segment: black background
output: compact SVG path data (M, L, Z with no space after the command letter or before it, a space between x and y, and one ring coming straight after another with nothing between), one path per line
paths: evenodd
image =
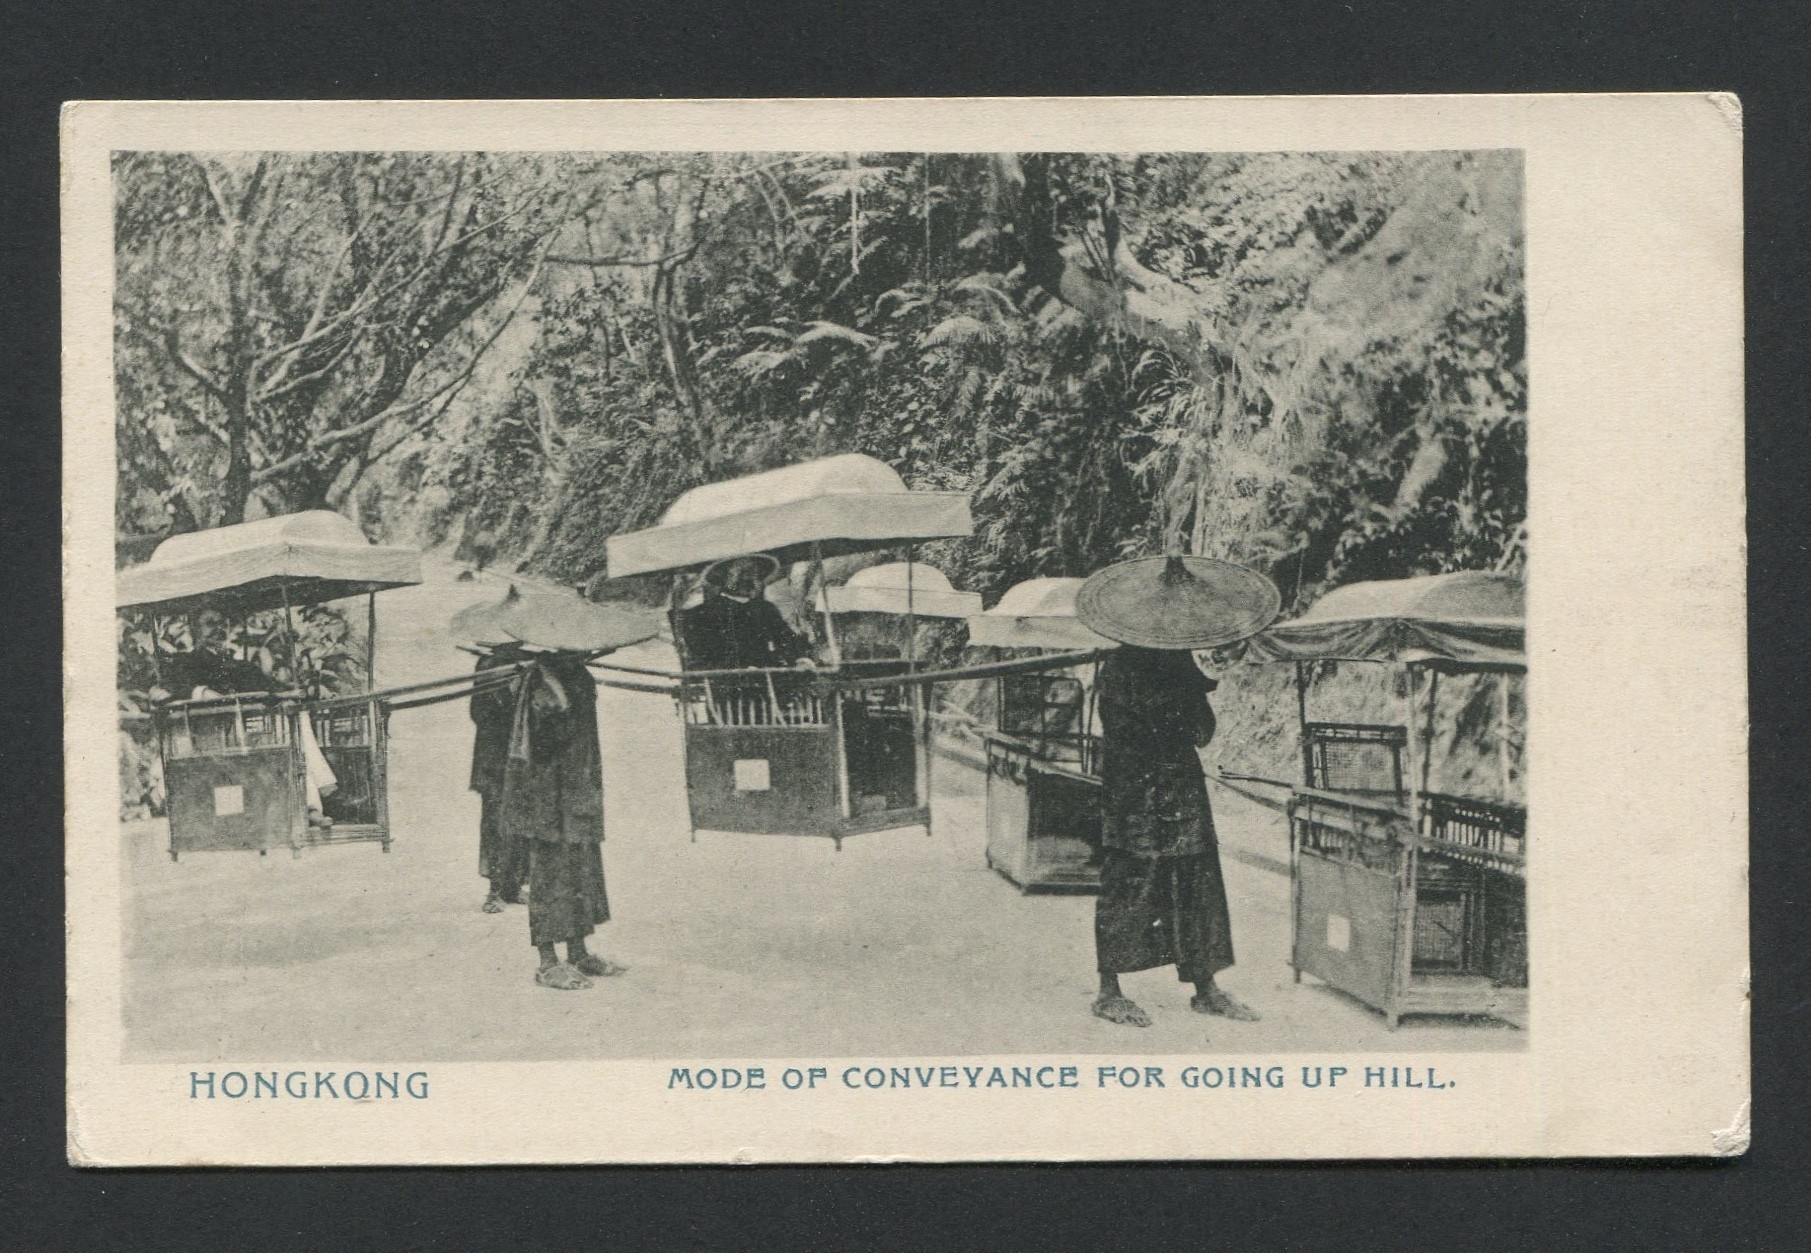
M631 8L605 3L19 3L0 7L0 415L7 471L0 497L5 732L0 741L0 952L0 1248L954 1247L1513 1248L1791 1249L1809 1245L1805 1180L1807 969L1802 629L1807 545L1805 206L1811 107L1805 94L1807 5L1710 3L1351 3L935 5L853 3L785 9L679 0ZM57 108L64 99L1197 94L1710 89L1737 91L1745 102L1755 1007L1755 1148L1740 1162L1409 1165L411 1171L74 1171L63 1165L58 360ZM1604 908L1617 908L1613 867L1605 867ZM1651 508L1667 509L1665 484L1655 484Z

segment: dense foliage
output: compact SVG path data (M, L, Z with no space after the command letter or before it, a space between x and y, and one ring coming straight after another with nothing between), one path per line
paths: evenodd
M1522 561L1527 421L1520 155L1510 152L1371 154L485 154L123 155L117 158L119 523L128 533L184 529L324 504L360 517L371 531L459 542L466 556L513 561L573 583L600 574L606 535L650 523L684 487L834 452L863 451L895 465L912 485L970 492L977 534L926 553L957 583L992 598L1026 576L1076 573L1175 543L1266 569L1296 608L1331 584Z
M684 486L836 451L862 450L895 464L913 484L971 491L978 535L935 555L961 583L992 595L1025 576L1085 572L1173 537L1271 570L1295 600L1336 582L1513 561L1524 509L1526 413L1518 165L1513 155L1032 157L1014 161L921 155L775 158L702 156L603 158L584 172L600 193L579 242L556 247L512 385L462 438L419 445L420 482L485 538L566 579L595 574L605 534L649 523Z
M481 155L121 153L115 158L115 373L120 415L118 521L124 531L186 530L244 520L254 495L269 513L338 506L368 467L441 419L489 341L497 301L529 275L557 208L542 163L521 158L495 162Z
M971 156L950 154L260 155L123 154L117 161L121 529L139 532L217 524L245 514L329 504L396 531L422 520L571 580L595 574L606 533L648 523L685 486L830 452L860 449L897 465L911 483L973 492L979 534L939 555L960 581L990 594L1033 573L1077 573L1173 539L1269 568L1295 599L1333 582L1513 561L1524 511L1526 393L1518 156L1492 153Z

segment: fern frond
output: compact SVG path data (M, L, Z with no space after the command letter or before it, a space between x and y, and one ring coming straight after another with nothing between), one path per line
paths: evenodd
M926 332L920 340L921 347L929 349L974 345L980 345L991 348L1002 342L998 329L972 316L959 314L945 319Z
M818 344L839 343L866 351L871 351L881 342L876 337L840 324L819 320L809 322L807 329L798 335L794 341L794 347L806 347Z

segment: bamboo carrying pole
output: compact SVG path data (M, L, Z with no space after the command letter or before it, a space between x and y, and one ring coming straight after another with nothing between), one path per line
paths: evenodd
M679 660L681 671L687 670L689 663L688 648L681 625L681 614L688 589L686 576L682 571L674 574L669 584L667 610L666 615L673 640L675 652Z
M1420 692L1420 670L1410 665L1406 670L1408 689L1406 696L1404 720L1409 758L1407 777L1407 787L1410 793L1410 813L1414 814L1419 809L1420 799L1415 790L1417 781L1423 777L1421 758L1425 747L1419 731L1421 721L1419 696Z
M833 745L838 789L838 808L841 816L845 821L853 815L853 803L847 757L842 701L834 696L830 702L834 741ZM820 541L813 541L812 548L813 583L821 599L828 647L833 668L840 670L842 658L825 584ZM840 852L841 842L839 837L835 845Z
M921 808L929 804L931 757L929 750L929 725L926 715L927 693L923 687L915 685L908 688L914 745L915 771L914 801ZM915 544L908 543L905 548L907 587L905 655L908 671L916 672L917 666L915 598ZM927 836L931 832L927 822Z
M1297 699L1300 746L1304 786L1314 786L1312 747L1308 732L1308 713L1307 698L1309 681L1305 663L1297 661L1294 667Z
M1417 832L1421 833L1428 810L1428 797L1430 789L1431 769L1436 731L1435 722L1439 676L1439 670L1431 670L1425 711L1424 742L1420 764L1419 797L1416 815Z
M377 614L374 590L367 597L366 684L367 692L375 689L375 669L377 646Z
M914 588L915 545L909 543L906 547L906 571L907 589L905 658L909 663L916 663L916 625Z
M302 690L303 686L296 647L296 634L294 628L291 603L289 599L287 581L278 583L282 602L284 632L290 672L292 682L297 690Z
M161 646L162 620L154 610L148 614L150 624L151 644L150 652L154 681L159 688L165 686L161 662L162 650Z
M826 641L832 667L840 670L842 663L841 650L834 622L834 617L830 611L822 559L821 542L813 541L812 552L811 581L820 600L825 624Z
M1498 676L1499 713L1497 735L1501 795L1506 801L1513 795L1511 787L1511 758L1510 675L1501 672Z
M1417 906L1416 895L1421 810L1423 806L1431 745L1417 733L1420 722L1419 695L1419 667L1407 667L1406 728L1411 758L1409 779L1412 788L1419 779L1420 788L1411 804L1409 821L1412 828L1398 854L1390 982L1383 1007L1388 1028L1394 1031L1400 1020L1400 1001L1407 990L1412 976L1414 921Z
M282 600L284 632L289 661L291 681L298 691L304 690L297 654L296 637L287 581L280 581L279 588ZM296 722L290 736L299 742L301 730L300 720L310 716L305 709L296 709L294 715ZM238 719L241 730L241 740L243 744L243 713L241 709L238 713ZM304 694L311 698L318 696L318 691L309 690ZM306 772L306 766L303 762L302 769Z
M514 676L502 680L475 682L464 688L446 691L402 701L384 701L385 706L392 711L410 709L455 700L468 699L479 694L496 689L510 686ZM362 702L374 699L369 696L356 698Z
M1105 658L1111 650L1078 650L1010 661L958 667L952 669L858 679L837 679L834 686L844 691L856 691L870 688L906 684L926 684L1025 672L1064 669Z
M484 671L482 675L470 673L398 686L388 689L367 693L329 698L310 703L319 710L366 703L373 699L389 701L394 697L422 692L438 688L470 684L476 681L488 683L493 675L498 677L497 681L517 675L531 663L517 662Z
M754 667L701 670L676 670L653 667L643 667L591 659L588 664L595 668L622 673L677 680L684 679L704 679L784 674L796 676L813 672L801 670L797 667ZM897 665L896 659L845 659L842 668L848 670ZM828 673L820 671L824 678L829 681Z

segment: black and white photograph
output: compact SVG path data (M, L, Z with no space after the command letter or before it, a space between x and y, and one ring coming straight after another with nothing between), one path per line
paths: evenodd
M356 1053L444 1059L847 1053L1519 1048L1528 1026L1523 712L1527 382L1518 152L1212 154L124 152L115 155L117 499L127 1055L179 1061Z
M1531 433L1565 424L1530 346L1531 156L1520 144L1114 148L370 146L318 134L307 145L121 144L106 151L110 413L117 836L104 891L117 913L117 1059L212 1119L261 1102L447 1102L457 1064L640 1063L660 1118L709 1101L805 1100L816 1087L933 1107L941 1087L1061 1100L1065 1087L1190 1108L1278 1089L1364 1088L1374 1110L1527 1069L1546 1047L1578 1049L1576 1012L1541 996L1544 977L1588 1000L1593 974L1542 965L1567 939L1542 897L1577 893L1581 831L1540 807L1542 762L1575 784L1575 756L1540 749L1551 720L1530 615L1544 562L1579 569L1578 529L1531 511ZM1621 681L1602 651L1576 650L1606 685Z

